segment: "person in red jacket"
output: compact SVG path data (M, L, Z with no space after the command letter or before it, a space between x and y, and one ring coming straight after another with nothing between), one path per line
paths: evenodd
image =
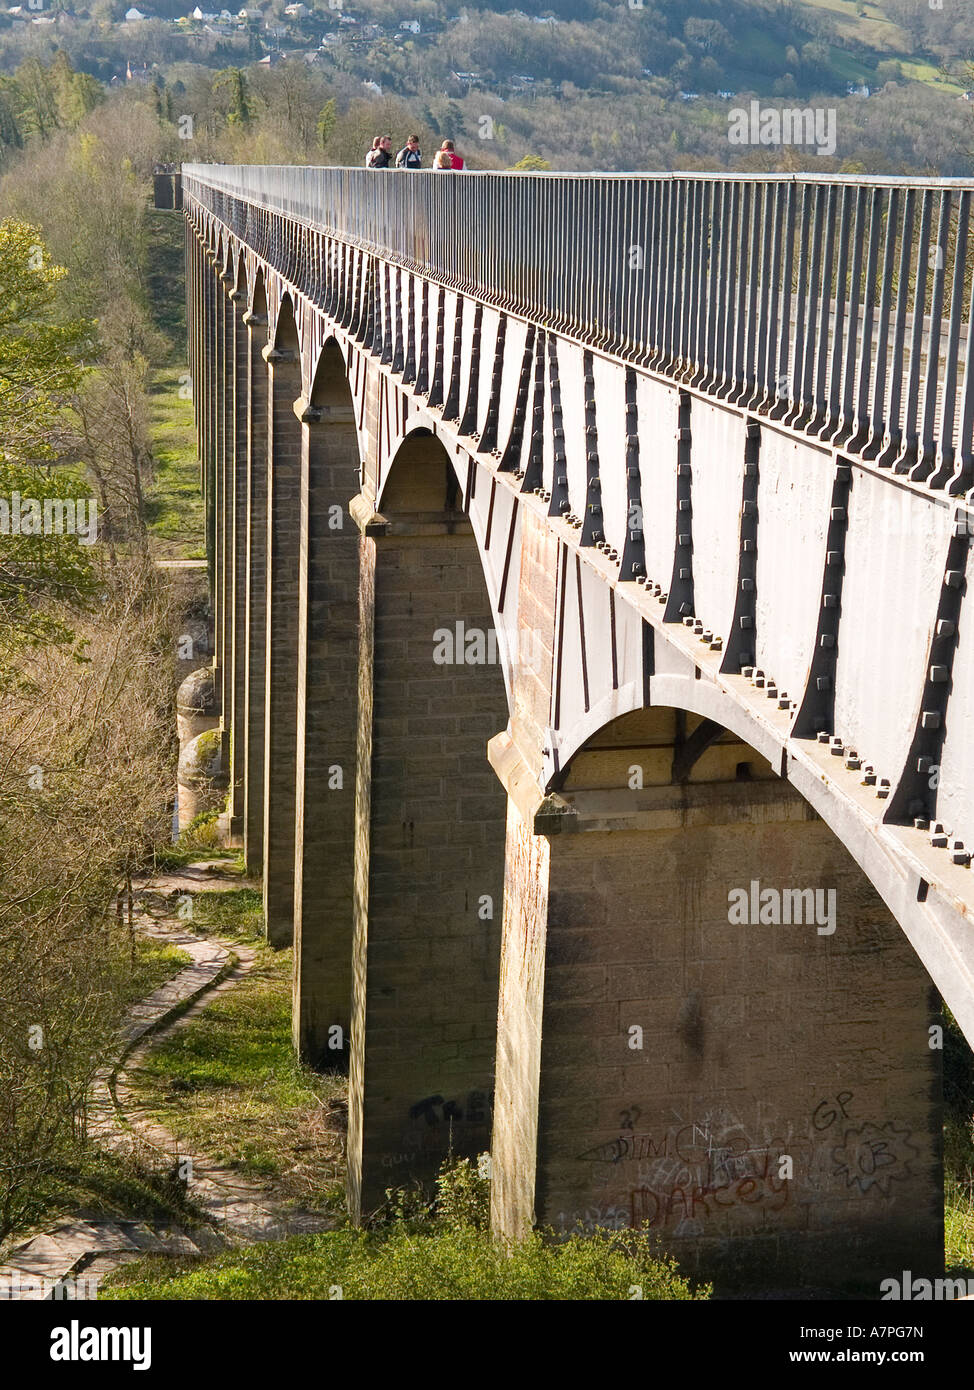
M464 160L456 153L454 142L450 140L444 140L434 159L434 168L442 170L464 170Z

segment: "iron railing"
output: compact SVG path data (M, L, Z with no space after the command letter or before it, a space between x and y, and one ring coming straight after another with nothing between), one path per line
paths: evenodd
M958 494L974 487L974 325L972 294L971 199L974 181L802 176L464 174L305 167L183 165L183 193L233 228L273 263L294 246L287 230L301 224L595 348L742 407L769 416L926 484Z

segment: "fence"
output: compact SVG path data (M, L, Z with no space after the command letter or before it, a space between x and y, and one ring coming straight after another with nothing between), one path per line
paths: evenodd
M324 265L299 266L298 228L306 226L583 343L813 434L932 486L959 493L974 486L974 331L970 210L974 181L786 176L476 174L303 167L184 165L183 194L212 212L277 267L324 277Z

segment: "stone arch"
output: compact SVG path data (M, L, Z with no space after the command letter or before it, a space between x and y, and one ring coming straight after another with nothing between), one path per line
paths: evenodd
M229 443L224 505L226 509L225 538L226 562L224 615L226 634L221 655L223 663L224 750L230 774L229 833L235 842L243 842L245 822L246 759L247 605L250 585L248 547L252 408L251 385L252 327L250 323L247 264L243 248L229 233L227 238L228 262L223 278L228 294L227 316Z
M360 465L354 406L342 352L335 338L327 339L319 356L309 394L296 403L302 436L299 502L294 917L293 1038L300 1056L318 1067L346 1069L351 1032L355 773L358 652L358 531L349 506L359 487Z
M675 706L658 703L612 720L588 738L566 767L560 793L509 819L493 1164L493 1223L503 1234L521 1234L533 1221L559 1228L648 1225L683 1264L729 1293L755 1288L878 1294L879 1281L891 1267L936 1271L942 1264L942 1162L939 1123L940 1053L930 1047L929 1028L939 1021L940 999L882 901L843 844L760 752L737 733Z
M492 614L477 544L446 449L432 432L413 431L400 446L389 470L378 513L361 497L354 505L365 538L361 547L359 689L369 694L360 702L356 840L355 971L348 1142L350 1209L356 1218L375 1209L387 1188L415 1178L429 1185L451 1145L455 1153L472 1156L489 1145L495 1036L506 798L486 759L486 743L508 720L507 694L490 634Z
M274 322L271 326L269 336L275 350L279 352L293 352L300 362L301 347L294 307L293 299L290 292L286 291L281 295Z
M217 254L221 272L225 274L230 274L234 259L234 249L233 240L228 230L221 228L217 243Z
M240 644L244 662L242 723L234 738L234 771L243 778L242 833L245 857L249 872L262 873L263 859L266 663L268 427L269 423L268 370L264 354L268 340L268 312L265 271L258 263L247 289L246 311L240 318L247 335L240 354L244 373L246 457L244 570L245 584L243 627Z
M402 510L465 517L468 524L473 521L473 503L465 501L465 478L459 469L467 457L449 453L434 431L421 422L414 422L407 428L394 457L382 476L377 511L381 514ZM505 621L499 609L499 594L495 575L485 556L481 529L475 526L474 534L484 588L490 607L493 634L492 644L504 679L509 711L512 704L517 661L515 624ZM516 604L517 588L513 585L511 597ZM515 510L515 521L520 519Z
M249 306L249 279L246 252L241 245L235 245L232 249L230 267L234 282L235 292L242 297L237 301L242 311Z
M266 287L266 278L262 267L258 267L252 281L250 292L249 310L252 314L262 316L266 322L268 311Z
M971 997L970 973L951 947L949 932L942 929L941 920L948 908L934 888L905 866L894 842L864 832L852 805L824 783L817 773L787 748L783 750L765 725L746 707L714 683L674 673L650 677L649 686L652 705L670 705L720 725L757 750L783 778L797 790L843 844L899 924L968 1038L974 1038L974 1008Z
M268 430L267 473L266 639L268 664L265 684L263 820L263 886L265 919L269 942L277 946L289 946L293 939L295 844L295 769L297 726L298 564L298 528L295 523L300 503L302 448L302 428L297 411L302 385L301 351L291 294L283 294L262 355L267 365Z

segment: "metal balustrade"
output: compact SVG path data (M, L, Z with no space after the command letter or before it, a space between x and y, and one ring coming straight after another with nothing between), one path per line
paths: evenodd
M302 289L331 293L336 270L301 228L376 256L599 350L803 431L924 484L962 495L974 487L974 322L972 311L971 197L974 181L823 176L599 175L416 172L304 167L183 165L183 196L211 212Z

